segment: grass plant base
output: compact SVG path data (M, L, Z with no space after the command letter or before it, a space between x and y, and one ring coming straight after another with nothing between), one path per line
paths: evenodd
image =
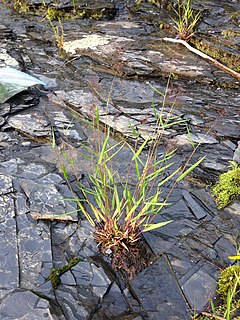
M142 271L150 265L156 258L156 257L144 240L140 239L139 241L135 242L135 244L129 247L129 250L124 249L124 248L114 253L112 253L111 262L113 269L120 274L126 284L133 279Z

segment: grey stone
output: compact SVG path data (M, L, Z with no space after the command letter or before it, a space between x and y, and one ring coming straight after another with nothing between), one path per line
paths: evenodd
M97 307L99 302L99 298L94 295L89 288L81 288L69 286L64 286L60 285L55 291L56 299L63 311L64 316L68 319L75 320L88 320L90 314L92 314Z
M2 103L4 104L1 104L0 109L0 116L4 116L8 114L9 113L11 109L10 104L6 103Z
M1 303L0 308L0 318L4 320L10 320L12 319L27 320L31 319L38 320L46 319L53 320L55 319L51 313L50 309L50 305L48 301L41 298L29 291L16 291L10 295L5 298Z
M218 257L218 263L223 266L228 265L230 261L228 257L228 256L235 255L236 253L236 245L232 243L229 239L226 239L223 235L214 245L214 249L216 250Z
M1 48L0 53L0 57L1 67L9 66L14 68L18 68L19 66L19 62L10 55L8 54L6 49Z
M6 289L12 289L16 288L19 284L18 249L17 236L17 228L15 218L15 210L14 201L11 195L12 187L12 181L10 177L6 177L2 175L0 177L0 184L2 184L3 189L0 195L0 244L1 248L0 257L0 287ZM6 195L3 194L6 193Z
M176 275L178 279L182 277L184 275L192 268L194 264L191 260L187 260L182 254L181 257L182 258L176 257L174 257L170 259L171 265L173 269L173 270ZM171 250L169 250L169 255L171 255Z
M0 174L0 195L8 194L9 193L13 192L13 186L11 177L3 175L4 174Z
M180 145L190 144L190 145L194 143L198 144L217 144L218 142L216 139L206 134L198 133L195 134L191 133L189 134L187 134L177 135L175 139L177 140L177 144Z
M7 147L15 145L19 143L20 142L16 139L14 139L6 132L0 132L0 147Z
M236 144L232 142L229 140L225 140L221 143L226 146L232 150L234 151L236 148Z
M5 119L4 118L0 116L0 126L1 126L5 123Z
M110 288L108 292L105 295L100 309L94 314L93 319L94 320L100 320L100 319L104 320L110 318L114 319L115 318L121 319L121 316L125 314L127 312L129 312L129 309L124 298L124 297L119 288L115 283L113 283Z
M206 157L208 158L206 158L202 161L201 166L207 169L223 172L224 171L226 171L226 165L223 164L219 162L214 158Z
M217 283L216 285L216 280L210 276L207 272L202 269L200 269L194 273L182 286L183 291L191 307L191 309L198 313L199 313L205 309L209 302L209 298L213 298L216 289Z
M207 215L206 209L205 211L202 206L199 205L199 204L188 191L184 190L183 191L182 193L185 200L186 200L189 207L190 208L197 219L200 220L206 217Z
M108 288L111 282L105 274L102 268L100 267L96 267L93 263L85 262L81 262L75 266L72 270L72 272L76 280L77 285L82 286L90 286L92 287L92 291L101 299L102 299Z
M52 131L51 128L49 121L42 113L38 111L36 111L29 113L19 114L12 116L8 119L8 124L14 128L21 131L22 132L35 138L41 138L50 139Z
M190 316L188 312L186 303L173 274L170 266L165 256L163 256L155 262L138 275L139 276L130 282L131 286L144 308L147 313L149 319L157 319L161 320L170 319L189 319ZM174 308L174 306L178 306L178 309Z
M239 221L240 217L240 205L238 201L235 201L233 202L224 209L224 210L230 214L237 220L238 219Z
M71 202L62 200L64 197L65 199L64 193L60 193L58 189L52 184L41 184L23 179L21 179L20 182L21 186L28 197L30 204L30 210L32 215L34 219L47 219L48 216L51 221L51 215L54 220L54 215L58 216L59 215L71 212L74 214L66 216L70 220L77 220L77 213L75 212L77 207L75 202L69 203Z
M240 140L238 143L238 146L235 151L234 150L233 160L240 164Z

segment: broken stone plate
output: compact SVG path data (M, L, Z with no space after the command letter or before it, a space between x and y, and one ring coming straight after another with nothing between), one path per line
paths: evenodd
M39 84L45 86L47 86L47 84L40 80L30 75L13 68L9 67L5 67L0 69L0 103L3 103L16 94L22 91L27 89L31 86L33 86Z

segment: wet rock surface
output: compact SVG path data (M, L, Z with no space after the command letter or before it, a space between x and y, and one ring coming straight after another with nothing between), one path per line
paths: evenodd
M0 66L10 66L25 71L49 84L49 90L43 91L33 89L20 93L0 106L0 319L58 319L62 320L83 319L89 320L134 319L189 319L191 312L204 310L215 293L217 278L220 270L231 263L227 256L236 254L235 249L239 245L240 213L239 200L219 212L210 193L210 187L216 180L219 174L226 171L231 160L240 163L240 106L239 81L193 54L183 47L162 42L158 39L167 35L154 21L161 18L167 23L172 23L169 9L163 1L162 9L144 2L137 7L132 3L121 1L100 1L97 6L103 16L95 15L96 20L86 15L85 19L63 20L64 36L64 50L60 53L54 45L53 31L46 20L39 22L38 16L22 15L0 4L0 10L3 14L0 29ZM168 150L178 147L175 160L177 166L184 164L194 147L199 146L193 157L193 161L205 155L205 159L190 178L186 180L174 190L169 200L173 206L165 208L155 221L174 220L171 224L143 236L156 257L151 264L126 286L101 255L93 237L93 229L77 209L76 203L63 200L78 195L77 180L84 179L84 174L90 172L93 164L83 156L82 142L91 144L94 140L94 130L83 119L93 119L97 105L99 109L100 120L109 126L119 135L133 141L137 139L132 130L138 131L140 141L156 137L156 114L161 114L163 119L171 119L182 122L162 130L162 144L159 151L159 158L163 149ZM195 9L202 10L203 18L198 28L200 36L236 56L240 35L227 33L227 25L235 32L239 19L239 2L211 1L202 2L195 0L193 4ZM80 262L60 276L61 283L54 289L47 279L52 269L65 266L75 257L80 257ZM132 155L124 148L116 164L121 171L126 170L125 161ZM72 10L72 1L59 1L59 11ZM166 100L156 90L165 93L170 72L173 76L167 90ZM42 1L25 1L36 9ZM70 184L65 181L62 163L67 171ZM54 8L53 1L45 1L47 7ZM83 10L93 13L90 5ZM83 9L81 0L75 3ZM224 46L219 40L227 40ZM76 164L73 170L71 159ZM155 111L151 108L154 100ZM186 119L190 135L186 128ZM73 214L60 216L69 212Z

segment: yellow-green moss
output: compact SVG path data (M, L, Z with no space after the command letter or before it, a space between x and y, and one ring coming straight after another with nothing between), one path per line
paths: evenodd
M238 31L234 31L231 29L225 29L227 30L223 30L221 33L225 38L234 37L238 37L240 36L240 32Z
M20 13L26 13L35 15L39 15L47 17L47 19L52 20L66 20L80 18L84 18L95 19L97 20L102 18L106 15L107 11L103 11L102 8L98 8L90 10L86 10L80 7L73 3L72 8L71 6L66 10L60 7L60 8L55 7L47 6L43 0L42 5L37 5L31 4L26 0L15 0L11 1L9 0L5 0L4 4Z
M136 5L137 4L140 4L141 2L145 2L153 4L157 6L158 7L160 7L162 3L162 0L135 0Z
M212 193L216 200L217 204L219 208L224 208L240 195L240 168L235 162L231 161L231 165L232 169L225 173L221 174L219 178L219 182L213 187L212 192Z
M216 81L213 82L216 86L221 87L222 87L230 89L240 89L240 84L235 83L231 83Z
M197 39L191 40L191 41L195 46L196 48L205 53L213 58L218 60L223 63L230 68L231 68L236 71L240 71L240 55L233 54L221 49L216 47L213 43L209 44L208 42Z
M218 287L217 291L224 300L227 297L229 289L234 295L234 291L236 294L240 288L240 281L238 281L240 276L240 266L236 265L235 265L228 267L222 271L219 277L218 282Z
M79 263L80 259L81 258L74 258L66 265L61 267L55 268L52 269L49 275L46 280L46 282L49 281L51 281L52 286L55 290L60 283L61 285L61 278L60 280L61 275L62 275L68 271L77 264Z

